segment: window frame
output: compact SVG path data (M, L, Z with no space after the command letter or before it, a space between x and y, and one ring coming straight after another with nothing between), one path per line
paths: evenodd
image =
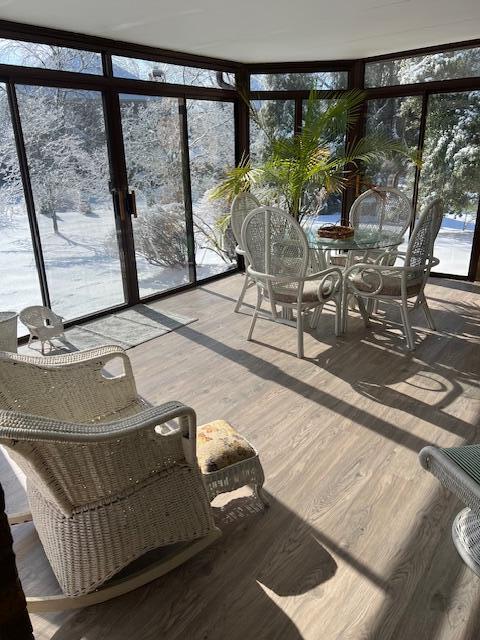
M422 116L420 128L419 147L423 149L429 95L433 94L480 89L480 77L474 77L371 88L364 86L365 65L369 63L480 46L480 39L458 42L391 53L354 60L350 59L325 61L242 64L234 61L173 51L165 49L53 29L0 20L0 37L101 53L103 75L0 64L0 81L6 84L20 167L44 303L50 303L33 201L28 195L31 188L20 121L14 90L16 83L102 91L104 104L112 183L112 187L121 191L126 189L125 175L122 166L123 145L118 104L119 93L142 94L156 96L176 97L185 104L188 99L224 101L234 103L235 159L237 163L249 152L249 112L244 98L257 100L278 99L295 101L295 131L300 131L302 119L302 101L308 97L309 90L250 91L250 75L261 73L310 73L322 71L346 71L348 75L347 89L334 91L339 93L355 88L365 90L365 100L361 115L354 130L350 131L349 139L363 136L367 101L371 99L422 95ZM140 58L157 62L207 69L235 74L236 90L208 87L202 87L115 77L112 70L112 55ZM131 240L128 236L128 226L122 231L124 280L126 291L125 307L138 303L138 287L134 281L136 274L133 264ZM480 254L480 202L468 276L458 278L473 280ZM354 187L349 187L343 194L342 220L347 223L349 209L357 194ZM192 283L154 295L151 299L158 299L175 291L196 287L196 277ZM416 169L414 201L417 205L419 173ZM87 317L88 319L110 313L110 308ZM318 90L319 98L332 94L332 90ZM200 282L221 278L232 272L228 271ZM188 158L188 138L183 151Z

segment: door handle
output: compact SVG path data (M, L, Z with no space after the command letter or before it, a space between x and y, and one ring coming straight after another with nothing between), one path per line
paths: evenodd
M115 188L111 188L111 190L121 222L126 222L126 217L125 201L124 192L120 189Z
M134 190L133 190L127 195L129 196L130 214L132 216L135 218L138 218L138 215L136 203L136 195Z

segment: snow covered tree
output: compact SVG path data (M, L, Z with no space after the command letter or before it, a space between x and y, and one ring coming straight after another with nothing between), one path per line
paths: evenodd
M442 196L451 212L476 211L480 189L480 91L436 94L429 97L425 139L423 153L423 163L420 174L420 206L427 197ZM471 76L479 73L478 52L474 49L462 49L401 59L368 65L369 86L378 86L394 84L405 84ZM421 98L414 96L371 101L369 108L369 126L379 129L384 128L404 141L412 148L417 145L420 122ZM371 173L375 180L385 180L389 183L413 190L413 175L402 163L392 166L384 163Z

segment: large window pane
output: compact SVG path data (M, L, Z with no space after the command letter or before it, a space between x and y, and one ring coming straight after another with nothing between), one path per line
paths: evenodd
M0 38L0 64L14 65L48 69L93 74L99 75L103 73L101 54L97 52L93 52L77 49L39 43L12 40Z
M0 310L19 311L26 306L42 304L39 282L34 256L16 150L5 85L0 83L0 129L2 133L0 140L0 230L1 234L0 253ZM19 335L26 335L27 329L18 322Z
M422 98L417 96L369 100L366 121L366 134L395 140L402 143L413 152L418 148L422 102ZM396 154L390 158L368 164L366 180L378 186L392 186L401 190L411 199L413 195L415 175L415 165L403 156Z
M228 202L210 199L211 190L225 178L226 171L235 165L234 105L228 102L195 100L188 100L188 127L193 216L195 235L195 251L197 267L197 278L201 279L227 270L236 265L233 236L226 222L229 212Z
M257 114L256 118L259 124L254 119L250 118L250 160L253 165L262 163L270 158L272 151L272 139L282 137L293 136L295 119L295 102L291 100L264 100L262 101L254 101L253 106ZM255 187L254 193L262 203L285 208L286 204L276 188L267 184Z
M234 74L201 68L178 65L148 60L112 55L113 75L117 77L186 85L227 89L234 89L235 83L235 78Z
M252 91L287 90L309 90L315 88L319 90L323 90L346 89L348 82L348 72L344 71L318 71L320 72L302 73L284 73L252 74L250 77L250 87Z
M308 185L304 197L304 206L307 212L304 218L304 226L313 230L317 229L320 225L340 222L342 214L342 205L343 193L327 193L326 190L313 185ZM345 150L346 132L340 133L338 131L332 130L331 132L325 131L325 144L332 155L342 154ZM320 99L315 101L315 116L320 117L330 105L332 100ZM302 126L304 126L305 116L305 111L307 107L307 101L303 101L302 106Z
M145 297L189 282L189 277L182 166L181 138L178 102L176 98L121 94L120 99L123 132L129 187L135 191L138 217L132 219L140 296Z
M365 67L365 87L371 87L410 84L424 82L480 76L480 48L460 49L435 53L368 63Z
M122 279L112 201L108 186L109 172L101 92L29 86L17 86L17 93L22 124L52 306L56 312L68 319L86 315L124 302Z
M250 121L250 156L252 163L259 162L264 162L269 156L272 150L271 143L271 138L289 136L293 135L295 118L295 104L293 100L264 100L262 101L254 101L253 106L256 112L261 125L260 127L252 118Z
M420 177L418 210L431 198L441 196L445 203L445 216L435 246L435 256L441 260L437 271L452 274L466 276L468 272L480 190L480 91L432 95L429 99L422 167Z

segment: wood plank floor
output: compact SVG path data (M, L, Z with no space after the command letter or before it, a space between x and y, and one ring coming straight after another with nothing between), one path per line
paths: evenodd
M153 403L175 398L195 407L200 423L221 417L231 421L260 451L272 506L265 513L249 496L239 496L216 515L225 534L219 542L180 568L152 584L112 602L70 613L32 616L36 640L275 640L393 640L471 640L480 638L480 580L464 566L454 550L450 535L451 520L461 505L418 464L417 453L427 442L447 446L479 440L480 390L480 285L436 279L426 289L439 332L428 332L420 310L416 319L418 348L411 354L405 352L399 329L399 315L393 307L367 330L356 313L352 313L347 336L333 337L333 313L326 309L318 331L306 336L304 361L295 358L295 330L259 319L252 343L245 342L251 310L235 315L232 308L242 280L239 274L156 303L155 307L198 317L198 322L130 350L140 393ZM36 537L31 525L15 526L16 547L26 590L39 571L43 558L22 566L22 557L35 548ZM12 509L23 501L21 485L7 476L5 463L0 461L1 481L5 483Z

